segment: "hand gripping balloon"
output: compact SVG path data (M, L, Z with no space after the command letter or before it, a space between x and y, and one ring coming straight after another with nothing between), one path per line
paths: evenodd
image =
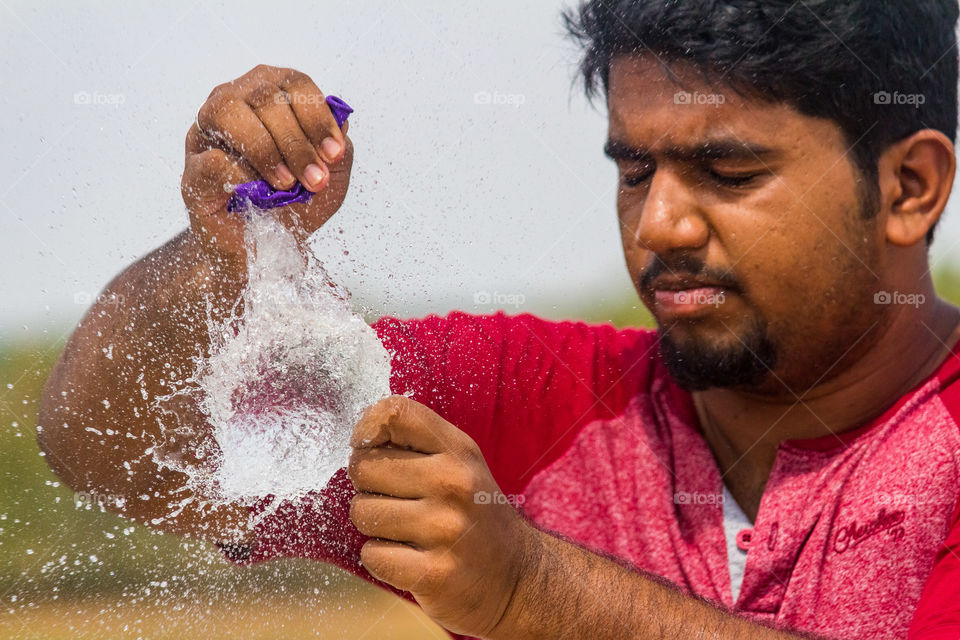
M294 203L308 202L314 194L298 182L291 190L275 190L266 181L259 180L239 184L227 204L227 210L231 212L238 212L252 208L267 210L280 207ZM353 110L347 103L338 97L329 94L326 101L337 122L338 126L342 127Z

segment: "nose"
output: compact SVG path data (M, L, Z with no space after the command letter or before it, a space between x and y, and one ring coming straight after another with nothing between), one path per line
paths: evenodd
M631 197L622 192L619 197L622 231L626 245L650 251L660 255L679 249L696 249L705 245L709 237L709 228L692 188L686 184L683 177L664 169L658 169L653 176L648 189L643 197Z

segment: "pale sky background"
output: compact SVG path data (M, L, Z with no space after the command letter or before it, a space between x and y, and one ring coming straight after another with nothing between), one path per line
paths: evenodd
M477 291L524 303L506 309L551 314L592 300L621 298L632 291L622 261L614 210L615 168L602 156L607 114L588 105L579 87L570 88L579 52L562 34L559 2L502 0L474 3L404 0L376 2L264 2L62 3L0 1L0 170L0 342L43 331L56 338L85 311L86 303L126 264L170 238L187 224L179 189L185 132L211 89L261 63L293 67L310 74L324 92L338 94L356 108L349 131L357 148L353 182L345 206L317 236L314 244L336 279L377 312L407 315L454 309L491 310L473 303ZM960 245L960 205L952 201L934 247L935 261L946 260ZM494 104L478 104L477 94L491 97Z

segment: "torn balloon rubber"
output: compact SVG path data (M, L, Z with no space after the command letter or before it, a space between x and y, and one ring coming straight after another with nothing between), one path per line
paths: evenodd
M354 111L347 103L337 96L330 95L326 97L326 101L340 128L347 120L350 114Z
M243 211L252 208L263 210L267 210L284 206L295 203L308 202L314 194L298 182L291 190L274 190L267 181L257 180L237 185L227 205L227 210L231 212ZM347 103L337 96L328 95L326 101L338 125L342 127L353 110Z

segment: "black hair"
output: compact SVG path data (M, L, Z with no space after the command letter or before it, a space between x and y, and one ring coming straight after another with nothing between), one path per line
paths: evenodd
M652 55L666 64L688 63L709 81L719 81L746 96L789 104L802 114L834 120L844 133L856 168L860 171L874 213L879 196L878 157L889 145L922 129L937 129L956 142L957 120L958 54L955 27L958 17L958 0L588 0L563 14L566 31L585 49L579 68L588 98L608 92L610 61L621 55ZM927 244L932 243L934 227L927 233Z

